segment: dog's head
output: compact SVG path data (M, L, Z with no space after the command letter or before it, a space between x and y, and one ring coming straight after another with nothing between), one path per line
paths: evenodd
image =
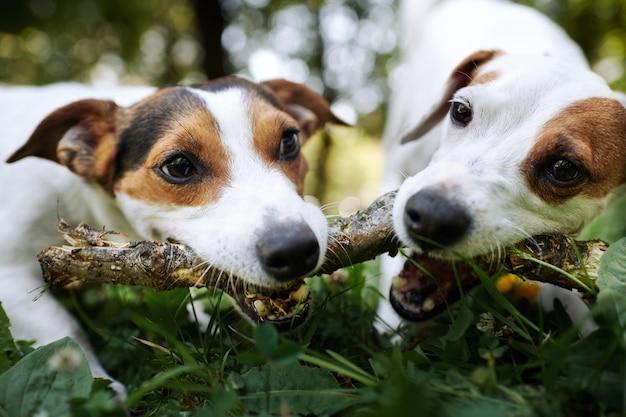
M587 70L569 66L553 58L513 56L497 51L479 51L466 59L455 69L440 99L429 114L403 138L403 142L414 141L440 123L441 133L440 146L427 168L404 181L399 190L393 212L395 230L404 244L437 257L450 257L457 253L466 256L485 254L520 241L531 235L546 233L575 233L599 213L615 190L626 181L626 111L619 95L611 90L601 78Z
M121 210L138 234L147 239L172 240L188 244L207 264L249 283L249 294L261 293L263 288L282 287L313 272L322 263L327 243L327 223L322 211L302 199L303 183L307 165L300 150L303 142L326 122L339 122L323 98L304 86L283 80L276 80L255 84L232 76L196 86L164 88L129 108L119 107L112 101L84 100L72 103L53 112L40 123L26 144L10 158L9 163L28 156L42 157L62 164L78 175L99 184L116 199ZM249 297L248 307L254 309L255 298ZM268 311L256 312L262 317L269 315Z

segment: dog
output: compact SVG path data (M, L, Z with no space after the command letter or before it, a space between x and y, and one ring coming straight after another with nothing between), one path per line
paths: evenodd
M43 285L36 256L44 247L61 243L55 228L59 216L74 224L81 222L122 232L134 240L168 240L187 244L208 265L238 279L239 291L258 294L259 298L240 296L247 301L240 306L250 316L282 327L299 324L306 316L309 298L301 279L321 266L327 246L327 220L319 208L301 198L307 166L300 147L316 130L328 123L341 123L321 96L305 86L284 80L273 80L258 84L235 77L224 77L202 85L168 87L156 90L148 87L97 88L78 84L61 84L44 87L1 87L0 94L3 127L0 156L10 164L0 164L0 187L4 198L0 211L5 224L0 230L0 300L10 319L14 339L36 341L37 347L69 335L82 345L94 376L111 379L96 357L77 321L47 291L39 296L36 290ZM260 311L259 297L279 297L281 291L296 289L299 308L280 315ZM123 395L123 388L117 381L112 387Z
M603 210L609 200L624 191L626 179L626 112L624 95L611 90L603 79L591 71L582 51L555 23L531 8L499 0L445 0L440 2L405 2L401 15L407 18L402 59L394 75L393 91L384 138L386 153L385 188L398 190L393 209L393 227L400 241L415 253L438 259L450 260L481 255L501 255L504 248L537 234L575 234ZM539 284L538 299L546 310L553 309L555 298L559 298L573 321L580 324L588 309L579 297L569 291L547 284ZM432 304L424 306L424 296L409 293L416 286L409 277L394 283L391 300L397 312L408 319L432 309ZM384 261L382 290L388 292L394 275L399 275L401 258ZM384 303L378 312L384 321L395 327L401 322L389 305ZM595 326L588 321L581 333L591 332Z

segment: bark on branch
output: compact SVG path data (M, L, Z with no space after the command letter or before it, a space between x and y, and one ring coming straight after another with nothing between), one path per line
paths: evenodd
M80 225L74 229L62 221L58 228L71 246L49 247L38 256L45 280L53 287L62 287L75 282L86 281L148 286L161 291L177 287L193 287L216 286L209 278L221 275L205 266L191 249L182 244L152 241L117 243L108 240L107 236L116 232L94 230L85 225ZM590 285L588 278L595 279L600 257L609 245L600 241L575 242L565 236L537 236L508 250L505 256L498 262L486 257L473 259L479 267L491 272L505 270L533 279L552 283L568 288L584 289ZM370 207L351 216L334 220L331 224L326 259L319 273L331 273L337 269L365 261L387 252L395 252L399 245L392 231L391 210L395 193L391 192L381 196ZM570 276L564 275L559 269L565 270Z

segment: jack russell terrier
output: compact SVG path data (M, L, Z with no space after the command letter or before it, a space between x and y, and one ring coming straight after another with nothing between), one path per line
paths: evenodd
M130 239L171 240L187 244L208 264L239 280L228 285L238 285L242 296L237 302L249 316L284 328L301 323L307 315L310 300L301 280L321 265L327 245L327 220L319 208L302 200L303 182L308 167L300 150L302 143L327 122L343 123L331 113L327 101L307 87L283 80L272 80L258 85L232 76L196 86L155 89L138 87L96 88L71 83L44 87L1 87L0 93L3 127L0 158L14 164L0 164L0 188L5 199L0 208L6 226L0 228L0 300L9 317L15 339L35 340L39 346L69 335L83 345L94 376L110 378L97 360L77 322L64 310L48 291L39 296L38 290L43 285L36 255L47 246L61 243L55 228L59 216L74 224L81 222L126 233ZM261 315L243 293L252 287L259 297L282 297L286 291L299 293L298 308L275 317L265 311ZM118 383L114 389L124 391Z
M385 188L399 188L393 210L394 229L401 242L418 254L427 254L433 261L502 253L503 248L538 234L574 234L601 212L609 200L623 191L626 180L626 113L624 96L611 90L603 79L591 71L580 48L558 26L533 9L499 0L446 0L435 3L406 1L401 15L407 18L402 61L396 72L385 137L386 153ZM419 285L406 276L392 284L392 277L400 272L402 259L386 259L383 263L383 294L392 286L391 303L400 315L410 320L428 317L433 306L419 290ZM539 300L546 310L552 310L555 298L560 298L573 321L581 321L587 310L583 301L569 291L541 283ZM378 314L393 327L400 323L389 304L383 303ZM581 333L594 329L590 323Z

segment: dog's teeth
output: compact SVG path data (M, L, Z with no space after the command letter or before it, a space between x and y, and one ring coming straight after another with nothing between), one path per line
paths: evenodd
M424 302L422 306L422 310L427 313L433 310L435 307L436 306L434 300L431 298L427 298Z
M255 298L257 296L256 292L250 289L247 289L245 293L245 297L248 298Z
M258 299L256 300L255 300L253 304L255 309L260 317L266 317L269 313L269 311L264 302L264 301Z
M407 285L408 281L407 279L399 277L400 276L395 276L392 281L392 288L398 290L402 288Z
M297 290L290 292L290 298L299 302L303 302L304 301L308 298L309 294L309 290L307 285L306 284L302 284Z

